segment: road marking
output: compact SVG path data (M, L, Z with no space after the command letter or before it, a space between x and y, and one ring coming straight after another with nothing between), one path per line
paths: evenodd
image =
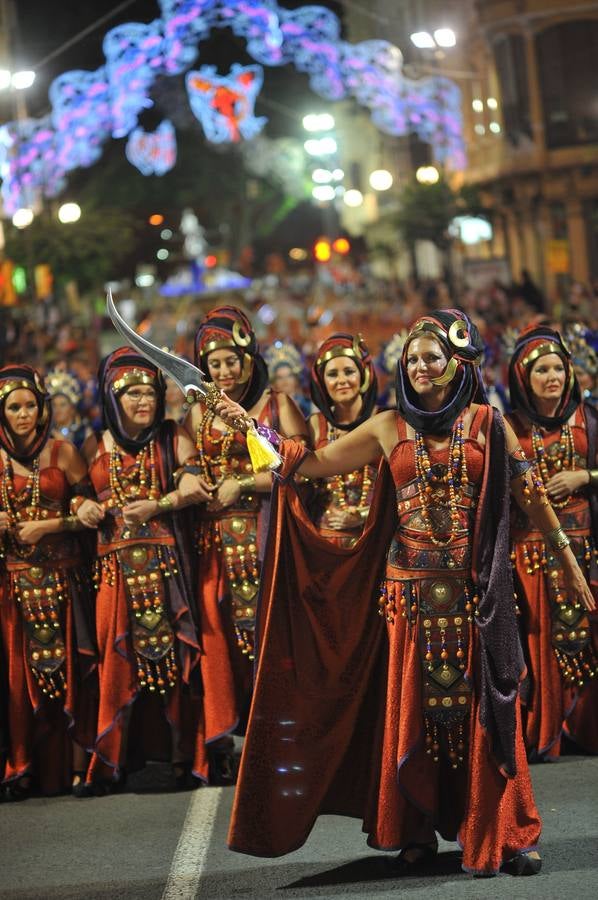
M201 788L193 792L177 846L174 854L168 879L161 900L194 900L205 864L221 795L223 788Z

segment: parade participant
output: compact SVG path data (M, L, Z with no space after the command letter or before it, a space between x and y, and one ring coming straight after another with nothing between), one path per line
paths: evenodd
M92 684L96 658L92 635L91 580L84 567L77 533L81 526L68 507L71 502L90 493L85 463L70 442L50 438L50 400L41 377L31 367L14 365L0 369L0 532L3 542L0 594L0 628L7 688L8 750L4 778L4 800L21 800L35 788L48 795L73 787L74 794L80 792L87 763L86 748L93 744L96 712Z
M541 865L535 848L540 832L521 732L518 691L524 665L517 629L509 553L509 497L510 489L560 555L569 594L589 606L593 601L553 511L532 478L514 436L498 412L484 404L478 365L483 348L478 332L461 312L443 310L417 320L405 345L397 375L398 410L379 413L342 438L311 454L292 442L281 442L281 485L274 497L268 554L264 561L256 682L229 835L230 849L265 856L281 855L301 847L321 812L359 816L373 848L401 851L396 864L399 872L423 865L438 852L435 831L463 846L463 869L479 875L493 875L502 867L514 874L535 874ZM347 473L374 461L382 453L388 462L378 476L368 523L354 548L337 548L320 538L302 511L290 474L297 471L311 478ZM230 421L239 416L239 406L224 399L216 409ZM375 614L375 596L381 578L380 619Z
M522 633L529 677L524 693L524 730L530 759L555 759L559 756L562 731L586 751L598 753L598 620L570 595L560 570L559 559L534 522L521 513L513 523L513 552ZM598 470L597 447L598 415L593 407L582 401L570 354L558 332L542 324L522 332L516 345L509 370L510 395L514 413L509 419L527 458L533 462L579 563L598 596L598 572L595 537L598 532Z
M356 427L375 413L377 382L375 370L368 350L361 336L354 337L348 334L338 333L330 336L319 348L312 368L310 386L312 400L319 411L309 419L311 445L319 450ZM311 515L320 533L340 546L352 546L360 535L368 515L376 474L376 466L367 465L362 469L318 481L315 496L310 504Z
M193 453L192 443L182 427L164 419L165 383L158 370L130 348L122 346L105 358L100 367L99 382L105 428L98 439L89 439L84 448L97 500L83 503L75 511L84 525L97 528L98 583L96 620L99 655L99 697L98 734L88 773L88 784L108 788L122 783L127 766L138 766L145 758L171 759L177 786L190 784L189 776L207 779L207 759L203 740L200 696L196 680L200 650L191 608L190 566L177 510L211 495L197 478L184 474L175 490L175 473Z
M203 656L201 662L207 740L211 745L212 783L230 783L234 778L233 740L230 736L235 729L243 731L251 692L254 649L255 611L259 581L260 512L273 484L270 472L253 474L245 437L222 422L202 401L191 408L186 424L195 441L198 471L215 489L213 499L199 509L198 552L198 619L201 623ZM303 417L291 399L268 388L268 373L249 320L235 307L221 306L209 312L199 327L195 341L195 361L208 380L235 399L257 421L276 427L283 434L306 440L307 428Z
M301 381L303 372L303 357L297 348L291 344L277 340L267 348L263 355L268 369L271 385L274 391L285 394L291 397L303 414L304 418L308 417L311 411L311 404L303 390Z
M51 436L60 439L70 441L80 450L86 438L92 434L92 430L88 423L82 419L79 409L82 397L81 388L76 378L68 372L53 369L46 377L46 386L51 399L52 411L52 425Z

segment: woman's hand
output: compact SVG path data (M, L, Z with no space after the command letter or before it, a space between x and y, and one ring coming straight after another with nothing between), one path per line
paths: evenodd
M79 507L76 514L82 525L87 528L96 528L105 516L105 511L102 505L95 501L87 498Z
M178 492L185 504L209 502L212 498L212 495L215 489L208 481L200 476L185 472L180 478L178 486Z
M15 527L16 536L19 543L29 545L36 545L49 531L48 525L52 520L43 521L31 520L17 523Z
M250 424L250 420L248 419L246 410L239 404L231 400L224 393L221 399L215 405L214 409L216 413L229 427L233 427L237 430L245 431L247 429L242 425L243 421Z
M158 500L146 500L133 501L124 506L122 512L125 525L129 526L136 526L144 524L159 512Z
M0 536L4 535L5 532L9 529L10 525L10 518L8 513L4 511L0 511Z
M566 593L569 600L574 603L579 603L584 606L586 610L592 612L596 610L596 603L585 578L572 552L567 548L567 553L563 555L562 559L563 567L563 574Z
M362 525L362 521L361 517L357 512L337 507L331 507L327 512L324 519L325 526L335 530L355 529Z
M585 469L569 471L561 471L551 477L547 483L546 487L549 497L553 500L560 501L576 491L584 487L588 484L588 474Z
M207 509L213 512L224 509L234 504L239 500L241 493L241 485L235 478L227 478L217 487L215 495L208 504Z

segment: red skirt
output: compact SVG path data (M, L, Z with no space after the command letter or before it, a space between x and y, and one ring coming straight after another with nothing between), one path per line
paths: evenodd
M85 750L92 748L95 735L96 701L92 672L94 656L88 652L83 654L77 644L73 602L77 602L75 582L67 573L69 600L61 606L61 623L65 646L65 670L66 690L64 699L49 699L41 690L27 660L27 641L21 611L14 599L9 579L5 577L0 588L0 629L8 694L7 713L8 748L4 778L8 782L27 774L33 775L41 792L48 795L70 789L72 781L72 741L78 742Z
M87 777L88 782L100 779L117 779L122 766L132 769L142 766L147 759L186 761L191 763L193 774L207 781L207 755L205 746L201 697L191 691L190 685L183 683L180 674L175 687L164 696L151 694L140 688L137 676L137 664L131 641L125 585L120 567L116 565L114 584L110 584L102 577L96 599L96 626L99 657L99 706L96 742Z
M491 755L487 737L480 723L475 689L470 717L468 749L463 764L455 771L441 753L438 764L426 753L423 728L421 662L417 640L409 634L405 619L398 619L389 626L389 671L380 780L364 824L371 845L381 850L396 850L419 840L433 828L445 839L458 841L463 850L463 869L476 873L498 872L501 864L519 852L534 848L540 837L541 823L534 799L522 736L519 711L517 715L516 751L517 775L508 779L499 770ZM475 628L470 667L476 672Z

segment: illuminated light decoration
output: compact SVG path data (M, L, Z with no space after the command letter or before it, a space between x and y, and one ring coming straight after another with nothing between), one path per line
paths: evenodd
M328 262L331 258L332 252L330 242L325 239L319 239L314 243L313 254L317 262Z
M340 255L346 255L350 252L351 246L349 241L345 238L340 237L334 240L332 244L332 249Z
M214 254L210 254L205 257L204 262L206 268L214 268L217 264L218 261L216 256Z
M164 223L164 216L161 214L152 214L148 220L149 224L153 226L158 226Z
M411 81L403 75L401 50L385 41L367 41L355 44L342 40L339 20L331 10L312 5L290 10L278 5L277 0L159 0L161 16L148 24L131 22L112 28L104 38L105 64L95 71L68 71L50 85L50 118L28 122L28 134L21 131L23 123L7 123L1 130L0 166L3 203L9 215L41 196L53 196L63 188L65 175L76 168L90 166L98 160L104 143L112 136L127 137L138 125L139 114L153 103L150 95L157 77L184 73L198 57L198 44L214 29L230 28L236 36L246 41L246 52L258 63L271 66L291 65L308 75L311 88L325 100L353 99L370 110L374 125L386 133L397 136L412 133L434 146L437 159L446 168L461 169L465 164L459 87L441 76ZM45 145L41 163L35 145L31 153L31 142L39 128ZM12 143L5 142L6 133L17 137Z
M263 69L260 65L244 66L234 64L228 76L217 76L215 67L207 66L197 71L192 71L186 74L186 86L192 111L201 123L208 140L214 143L237 142L242 138L251 139L262 130L267 121L266 117L254 117L255 101L263 83Z
M174 127L170 121L166 120L159 125L155 132L149 133L140 128L136 128L130 135L125 150L127 158L145 176L155 175L160 176L171 170L175 166L177 156L176 135Z

